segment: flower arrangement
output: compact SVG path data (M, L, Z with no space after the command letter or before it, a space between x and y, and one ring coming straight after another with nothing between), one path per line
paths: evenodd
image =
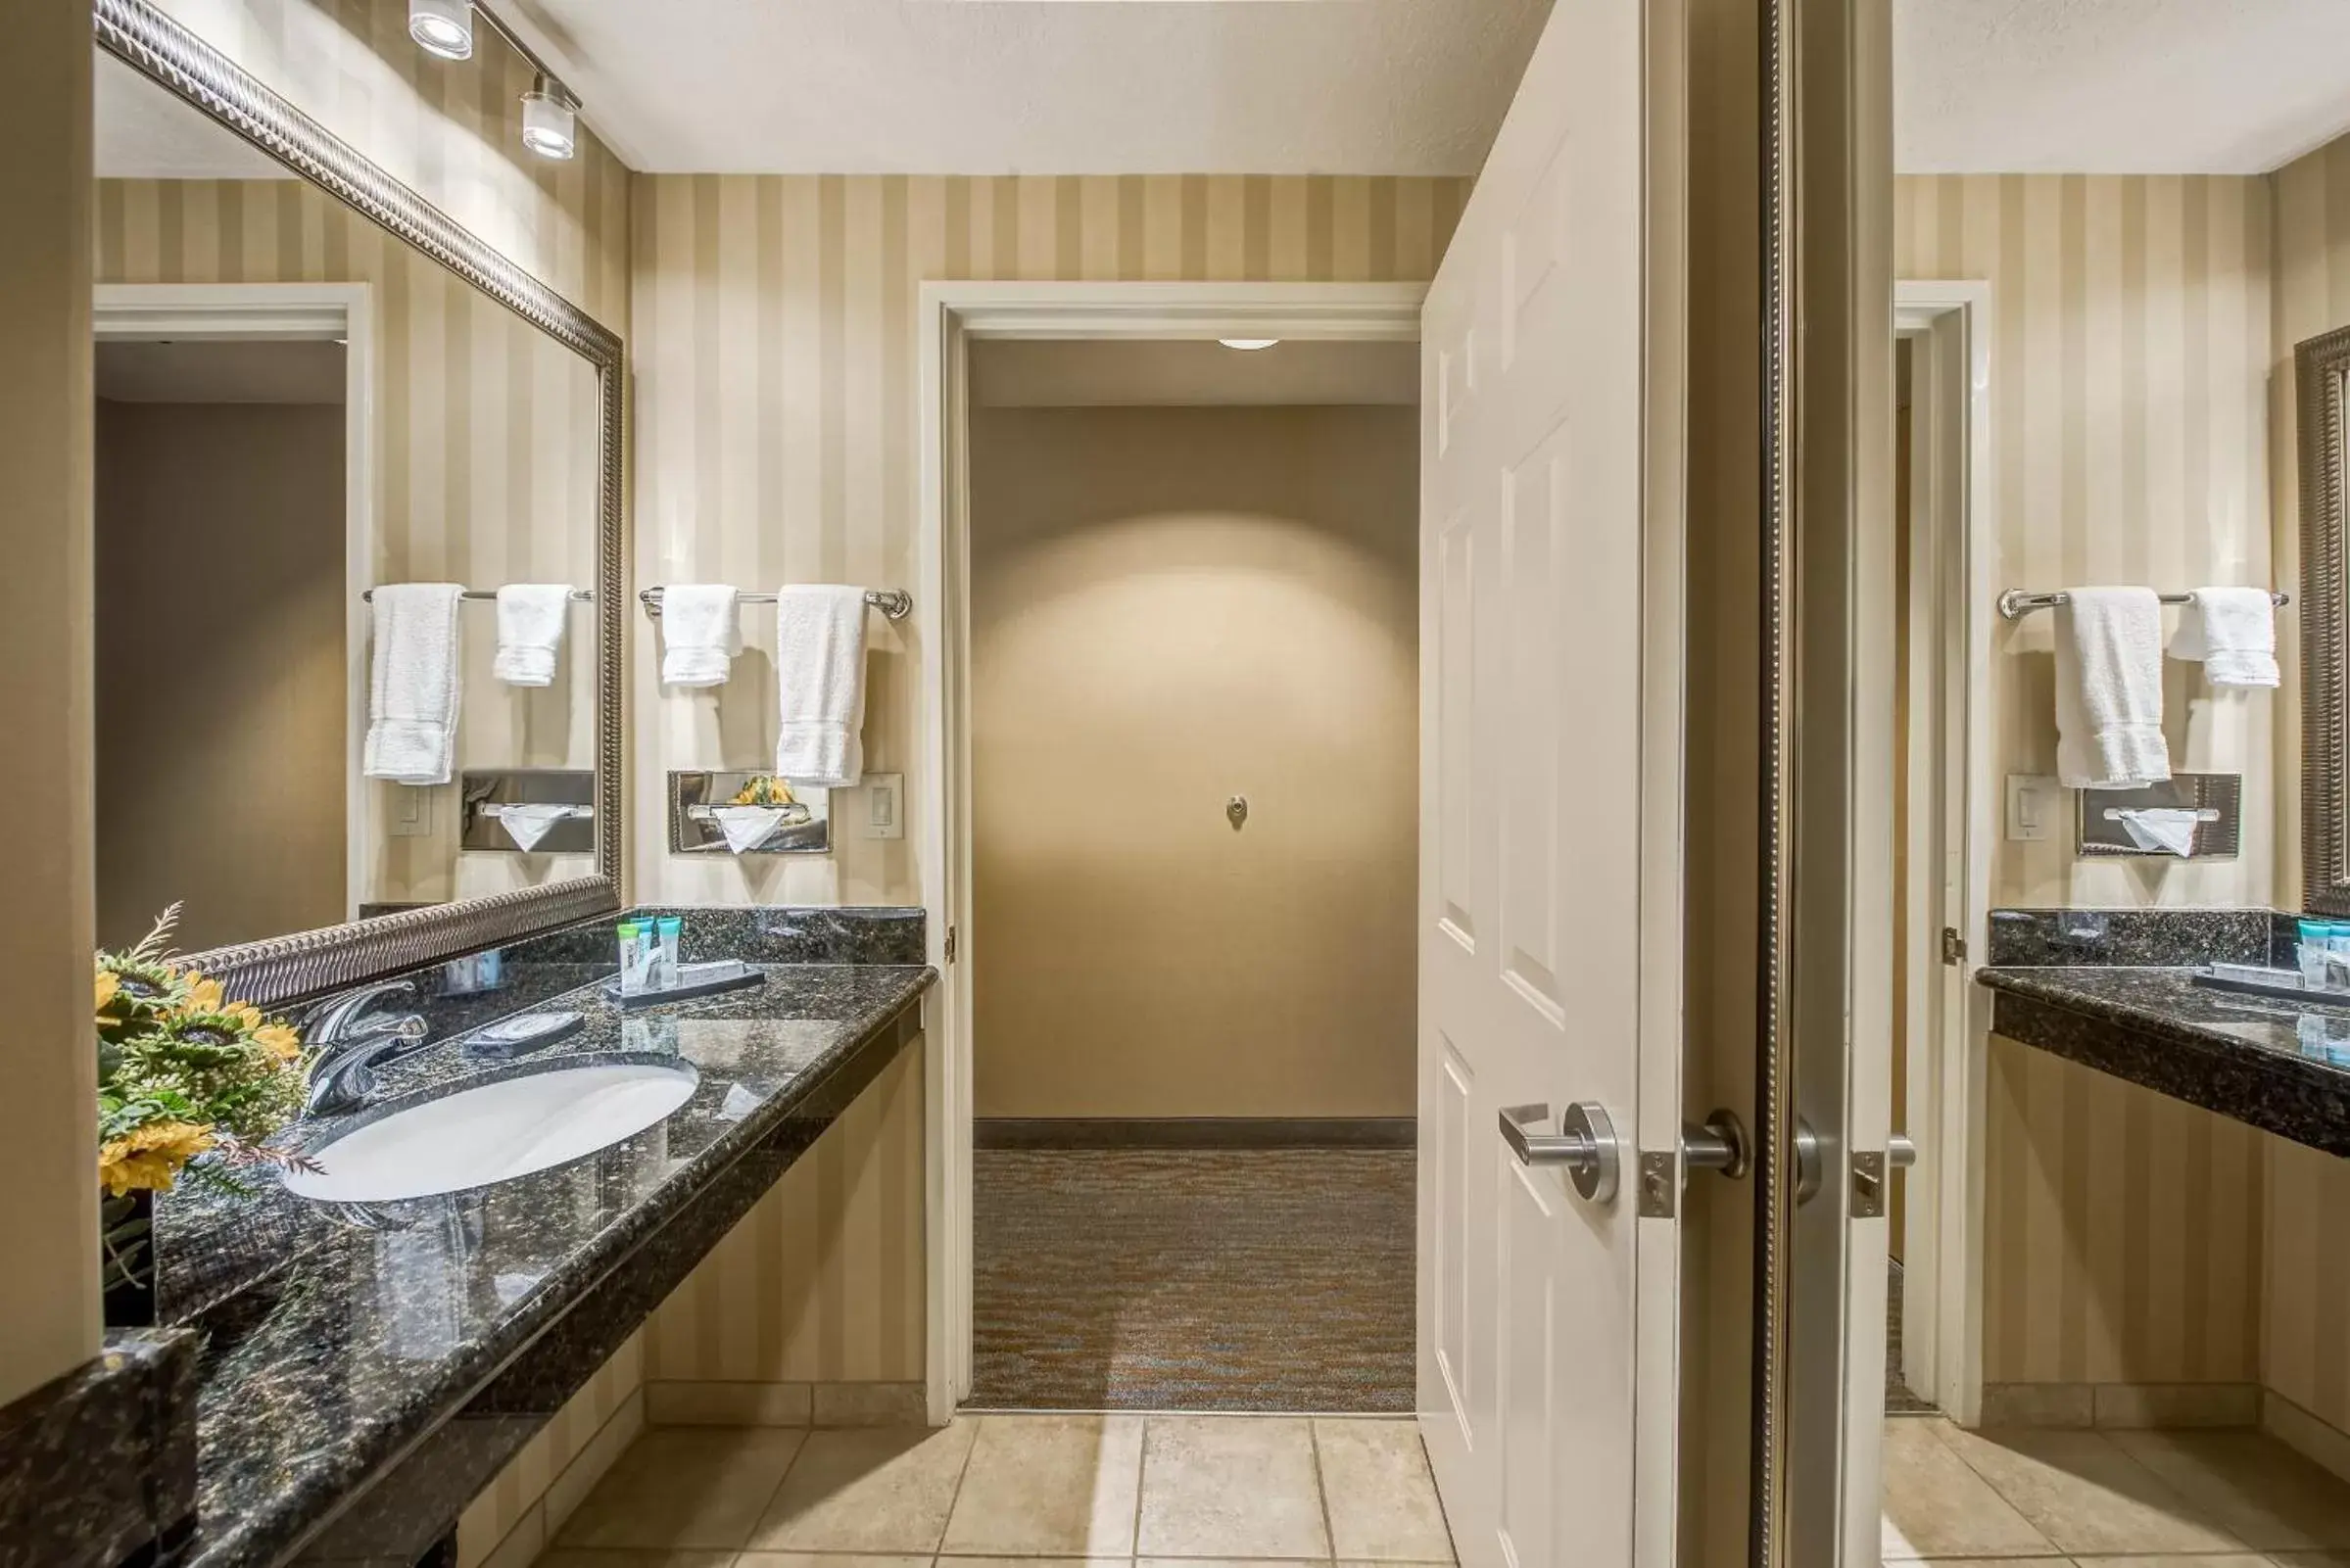
M218 981L173 963L167 943L180 906L167 910L144 939L129 950L96 955L95 1009L99 1058L98 1123L107 1290L152 1291L153 1253L146 1212L151 1192L169 1190L182 1170L231 1190L243 1190L233 1170L262 1164L282 1167L309 1163L296 1154L263 1148L259 1141L299 1116L307 1074L295 1029L250 1004L226 998Z
M768 775L755 775L736 794L730 803L740 806L779 807L796 804L795 797L786 782Z

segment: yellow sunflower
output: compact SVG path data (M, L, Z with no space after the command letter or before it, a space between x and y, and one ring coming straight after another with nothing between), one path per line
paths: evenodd
M95 974L95 1012L103 1017L120 990L120 982L119 976L111 971L100 969Z
M100 1178L110 1194L117 1197L135 1190L168 1191L178 1170L189 1160L213 1147L216 1139L209 1126L178 1120L162 1120L147 1124L102 1146L100 1153Z
M283 1023L269 1023L257 1026L252 1034L253 1041L280 1061L293 1061L301 1055L301 1045L296 1030Z
M221 1012L223 1005L223 990L218 981L199 974L192 979L186 996L179 1011L187 1015L216 1014Z

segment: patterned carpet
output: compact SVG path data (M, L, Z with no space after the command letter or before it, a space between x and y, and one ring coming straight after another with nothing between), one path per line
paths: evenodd
M1402 1412L1414 1408L1415 1152L1397 1149L1292 1150L979 1150L975 1156L975 1368L971 1406L983 1408Z

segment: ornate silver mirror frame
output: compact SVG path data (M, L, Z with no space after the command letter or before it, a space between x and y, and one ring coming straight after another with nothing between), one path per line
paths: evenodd
M625 594L622 552L622 449L623 347L616 335L144 0L94 0L96 44L588 359L598 372L599 443L596 590L597 875L214 950L191 959L237 996L269 1005L329 991L424 963L495 945L620 907L623 898L622 646Z
M2346 784L2345 698L2350 697L2345 593L2345 533L2350 527L2345 488L2344 406L2350 376L2350 327L2300 342L2294 349L2300 478L2303 907L2314 912L2350 916L2350 832L2346 832L2345 812L2350 810L2350 784Z

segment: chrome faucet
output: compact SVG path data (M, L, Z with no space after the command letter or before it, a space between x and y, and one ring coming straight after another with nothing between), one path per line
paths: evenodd
M423 1043L430 1030L425 1018L413 1012L397 1016L365 1012L376 999L394 992L414 992L412 981L398 980L363 987L320 1005L304 1023L305 1044L312 1057L304 1115L312 1117L341 1115L360 1110L376 1089L373 1068Z

